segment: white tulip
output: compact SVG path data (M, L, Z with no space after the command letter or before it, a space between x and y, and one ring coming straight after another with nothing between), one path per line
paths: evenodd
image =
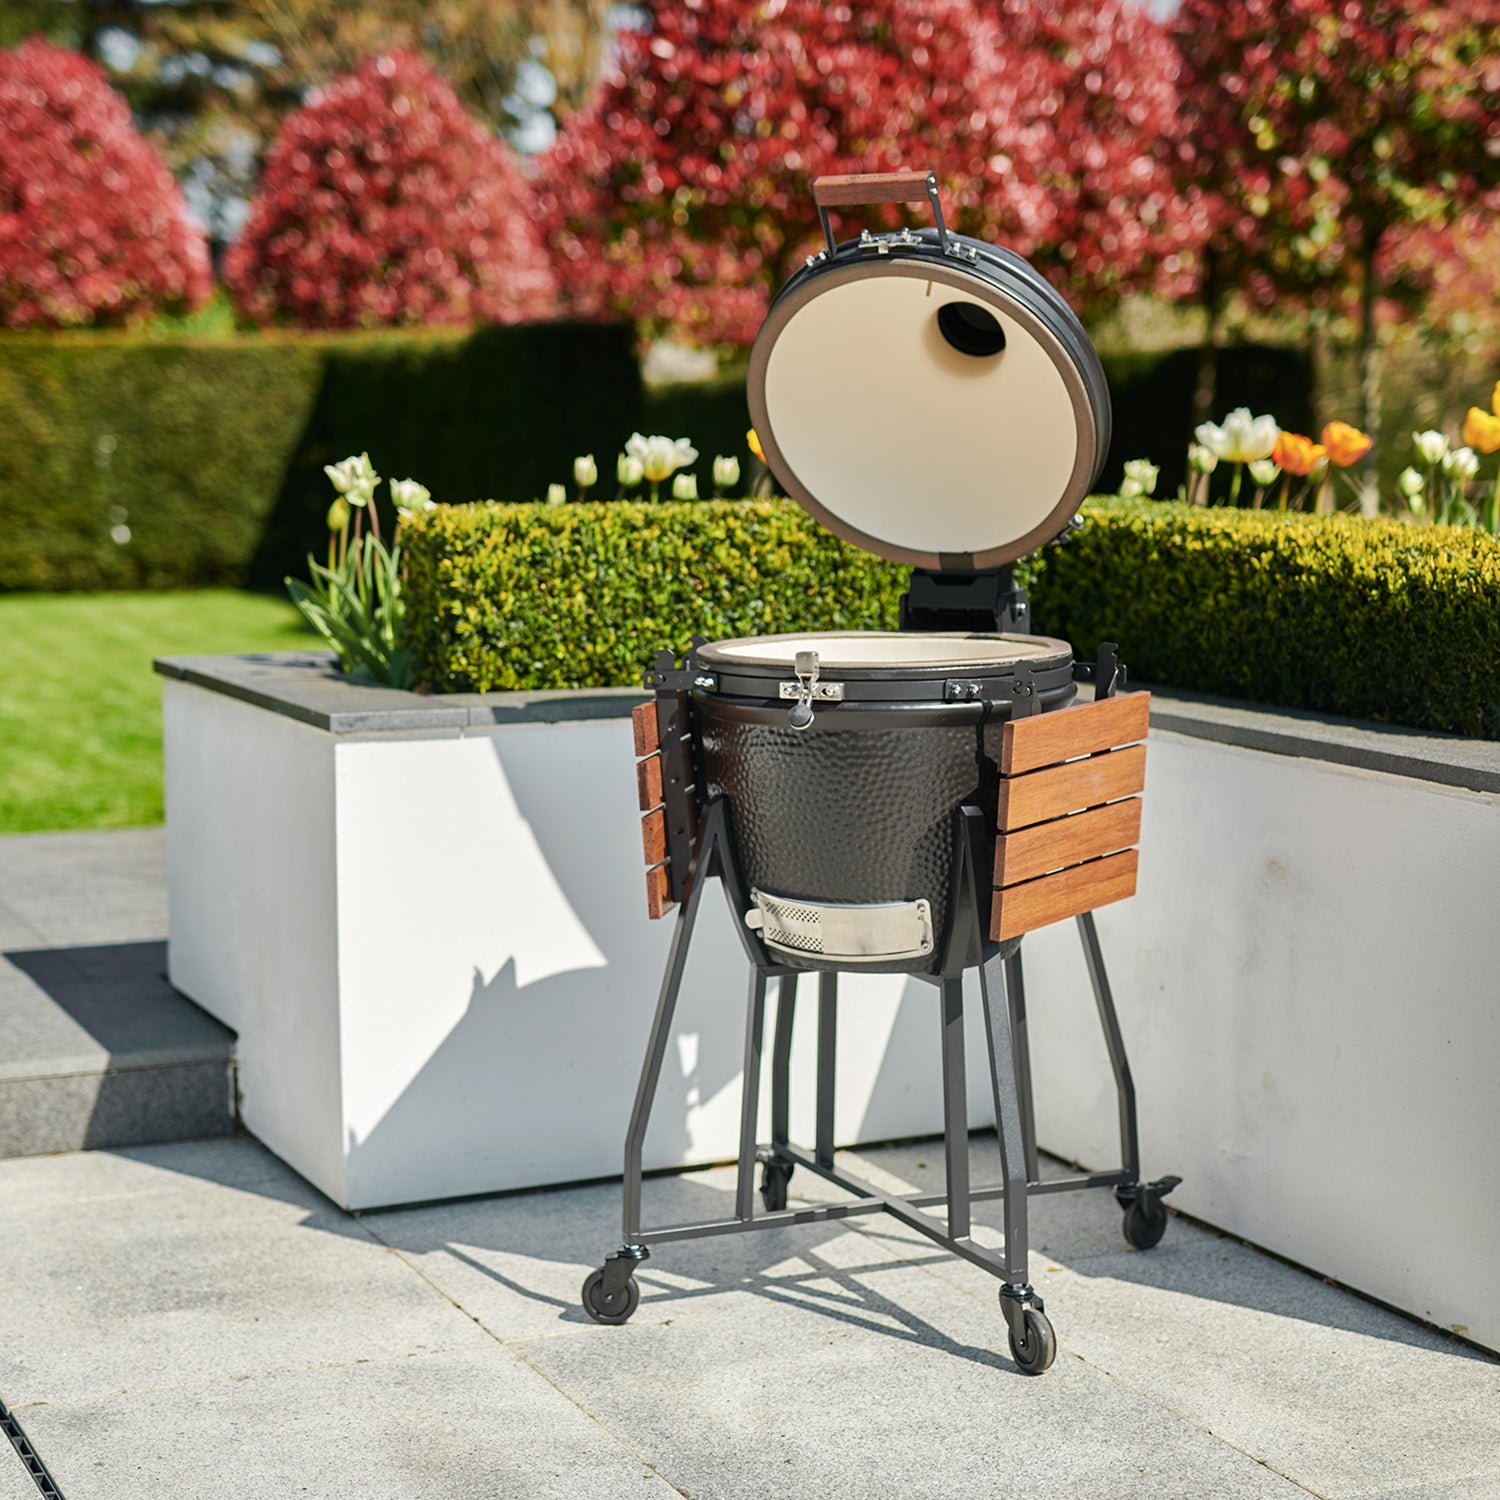
M1248 466L1249 472L1252 479L1257 486L1264 488L1273 484L1281 472L1278 466L1270 459L1253 460Z
M1205 475L1213 474L1219 460L1217 454L1200 443L1192 443L1188 450L1188 462L1191 469L1196 472Z
M1413 467L1407 467L1400 474L1397 481L1397 486L1400 493L1409 500L1416 498L1423 493L1426 483L1426 478L1419 470Z
M690 501L699 499L696 474L691 473L679 473L673 478L672 492L673 498L680 501Z
M712 474L716 489L723 490L738 484L741 476L740 464L737 457L718 455L713 461Z
M1149 496L1154 493L1159 477L1159 467L1146 459L1136 459L1124 463L1124 478L1120 492L1125 497Z
M347 457L337 465L326 465L324 470L335 490L353 506L363 506L372 501L379 477L365 452L355 456Z
M400 517L405 520L414 514L437 508L427 488L418 482L409 478L402 480L390 480L389 485L392 500Z
M575 483L580 490L585 490L597 483L598 475L597 467L593 454L588 454L575 458L573 469Z
M1441 461L1444 474L1460 483L1467 483L1477 475L1480 464L1479 457L1472 448L1465 446L1453 450Z
M1440 464L1449 454L1449 442L1445 434L1437 430L1427 430L1413 434L1413 445L1418 457L1429 466Z
M640 460L645 478L654 484L660 483L682 468L694 462L699 454L687 438L673 440L661 435L644 436L637 431L626 441L625 450L627 454Z
M1199 443L1224 461L1242 464L1270 457L1281 431L1271 415L1253 417L1247 407L1239 407L1230 412L1223 424L1205 423L1196 428L1195 435Z
M547 490L546 503L550 506L556 506L565 504L567 500L566 487L561 483L550 483Z
M617 458L617 481L623 488L632 488L640 484L644 477L644 466L641 460L633 455L622 453Z

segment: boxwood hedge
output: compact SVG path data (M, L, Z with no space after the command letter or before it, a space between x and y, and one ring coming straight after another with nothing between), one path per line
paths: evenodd
M1037 630L1070 639L1079 655L1091 655L1101 638L1116 639L1135 678L1164 685L1500 739L1500 541L1477 532L1354 519L1096 500L1081 533L1025 567ZM719 637L798 629L893 629L907 573L836 540L788 501L743 503L512 505L487 503L439 508L411 522L404 533L413 654L419 679L434 691L562 688L635 684L657 649L684 648L695 634Z

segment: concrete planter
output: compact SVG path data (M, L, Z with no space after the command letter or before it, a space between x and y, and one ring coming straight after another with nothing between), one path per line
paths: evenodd
M664 959L669 924L646 921L627 691L429 698L346 683L316 656L164 660L171 981L237 1032L243 1121L252 1131L342 1206L360 1208L614 1175ZM1140 894L1098 917L1140 1093L1145 1167L1184 1175L1174 1205L1391 1303L1500 1347L1500 1166L1499 1011L1500 747L1159 696L1149 759ZM648 1166L685 1165L733 1156L746 968L726 911L710 902L693 952L683 1010L646 1153ZM930 986L872 975L849 981L841 1018L838 1135L850 1144L940 1129L937 1023ZM1114 1164L1114 1095L1070 924L1026 940L1041 1143L1090 1167ZM811 1097L812 1038L799 1030L795 1056L802 1104ZM973 1124L988 1123L984 1088L973 1087ZM984 1078L977 1026L970 1066Z

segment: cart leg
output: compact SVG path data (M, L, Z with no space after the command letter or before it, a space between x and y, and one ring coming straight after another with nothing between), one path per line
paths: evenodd
M986 955L980 971L1004 1187L1003 1218L1005 1240L1003 1258L1005 1280L1000 1289L1000 1303L1007 1322L1012 1355L1023 1372L1037 1375L1050 1366L1055 1355L1055 1336L1041 1301L1029 1282L1027 1219L1027 1176L1016 1065L1006 981L1007 955L1003 947L986 943Z
M742 1099L736 1192L736 1217L744 1222L753 1218L754 1180L766 984L765 972L755 965L751 972L749 1000L747 1007L745 1053L742 1080Z
M1010 1019L1015 1052L1017 1085L1025 1163L1029 1183L1039 1181L1034 1111L1034 1105L1021 948L1017 946L1016 950L1004 961Z
M837 990L838 976L836 972L819 973L818 1043L815 1158L819 1166L832 1167L834 1158L834 1128L835 1072L837 1028Z
M1117 1087L1122 1164L1127 1179L1114 1193L1125 1213L1123 1231L1128 1242L1140 1249L1150 1248L1160 1242L1169 1220L1163 1200L1181 1181L1180 1177L1170 1176L1145 1184L1140 1182L1139 1147L1135 1090L1092 912L1077 917L1084 954Z
M954 1239L967 1238L971 1232L971 1212L963 1016L962 977L941 980L942 1052L942 1069L944 1104L946 1186L948 1205L948 1235Z
M786 974L779 978L776 1022L772 1054L771 1147L760 1155L763 1163L761 1186L762 1199L768 1213L784 1210L787 1203L787 1189L793 1170L793 1164L780 1158L780 1151L789 1144L790 1086L790 1057L798 975Z

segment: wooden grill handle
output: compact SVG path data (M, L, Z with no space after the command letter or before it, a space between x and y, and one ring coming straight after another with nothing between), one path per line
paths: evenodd
M861 205L890 202L909 203L928 201L930 194L936 191L936 177L931 171L902 171L900 172L821 176L813 182L814 202L819 207Z
M940 243L945 254L949 247L948 234L940 203L936 175L930 171L902 171L896 172L821 176L813 181L813 194L829 255L836 249L828 208L866 205L878 203L915 203L925 201L931 206Z

